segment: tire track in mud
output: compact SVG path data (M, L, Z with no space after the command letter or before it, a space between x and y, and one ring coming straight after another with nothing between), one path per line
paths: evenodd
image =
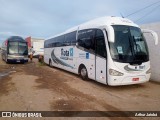
M24 106L22 99L22 96L20 96L19 91L16 87L15 85L16 85L14 81L12 79L14 75L13 73L17 73L15 72L17 71L14 65L7 64L5 65L0 65L1 66L0 73L1 73L0 76L1 76L0 79L0 97L3 97L0 100L0 107L1 105L0 109L3 110L19 110L16 108L22 108L20 107ZM18 105L17 103L18 101Z
M70 77L68 75L66 79L65 72L60 70L61 69L54 68L50 68L47 66L42 66L44 67L37 66L34 64L28 64L28 66L24 68L24 70L26 73L27 74L39 76L39 79L36 80L37 84L38 83L40 84L38 86L34 86L38 89L50 89L54 94L55 92L56 96L51 104L51 108L52 110L71 111L85 111L83 110L90 111L99 111L99 108L102 108L104 112L105 111L121 111L121 110L107 103L107 101L104 101L100 99L96 99L96 97L86 94L75 89L69 86L66 82L70 82L68 81L74 78ZM131 118L127 118L125 119L131 120ZM126 114L122 112L124 115ZM97 106L99 107L96 107ZM103 113L102 114L103 116Z
M8 95L10 91L12 91L14 88L14 84L11 80L11 77L9 75L15 72L17 71L15 71L13 66L4 64L5 65L0 65L0 97L3 95Z
M5 76L7 77L0 78L0 97L2 97L4 95L8 95L10 91L12 91L14 88L14 84L15 83L11 82L11 77Z

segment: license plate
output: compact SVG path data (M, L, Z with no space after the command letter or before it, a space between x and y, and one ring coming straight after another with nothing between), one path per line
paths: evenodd
M132 78L132 81L139 81L139 78Z
M17 62L20 62L20 60L17 60Z

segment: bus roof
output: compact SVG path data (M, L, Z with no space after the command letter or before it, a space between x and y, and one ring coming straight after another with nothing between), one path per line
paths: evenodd
M25 42L26 42L22 37L18 36L12 36L6 40L10 41L8 42L12 41Z
M102 17L95 19L89 21L84 23L72 28L67 30L66 32L69 32L74 31L78 29L81 30L81 29L90 28L94 28L102 26L118 25L123 25L134 26L138 27L139 26L130 20L126 18L111 16L104 16L106 17Z
M46 40L59 36L65 34L75 31L84 29L88 29L101 27L115 25L125 25L139 27L139 26L130 20L126 18L119 17L109 16L104 16L106 17L102 17L95 19L89 21L74 27L69 29L62 33L54 36L52 37L50 37L47 39Z

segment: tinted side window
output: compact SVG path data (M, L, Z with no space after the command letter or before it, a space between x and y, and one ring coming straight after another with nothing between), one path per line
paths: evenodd
M53 41L54 43L54 38L47 40L44 42L44 48L48 48L52 47Z
M96 33L95 37L96 45L96 54L102 57L106 58L106 54L107 56L106 52L106 48L104 35L102 30L97 30Z
M48 39L50 40L45 41L44 46L46 48L56 47L67 46L72 45L76 45L76 30L75 32L67 33L69 34L59 36L54 38Z
M65 35L65 39L64 44L66 46L72 45L76 45L76 31L74 32L72 32Z
M55 38L53 38L49 40L45 41L44 46L46 48L56 47L60 47L63 46L64 39L64 35L60 36L59 36Z
M44 44L44 48L48 48L48 41L45 41Z
M54 47L59 47L63 46L64 39L64 35L56 37L56 39L54 43Z
M50 47L56 47L56 44L57 38L53 38L50 44Z
M47 41L45 41L44 44L44 48L47 48L48 46Z
M84 48L89 49L94 49L94 38L93 40L94 36L94 31L96 30L87 29L89 30L82 30L78 32L78 45Z

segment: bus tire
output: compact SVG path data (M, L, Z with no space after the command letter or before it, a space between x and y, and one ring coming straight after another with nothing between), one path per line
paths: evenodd
M79 70L80 77L84 80L88 80L88 73L86 68L83 64L81 67L80 65L80 72Z
M50 58L49 62L49 66L52 67L52 62Z

